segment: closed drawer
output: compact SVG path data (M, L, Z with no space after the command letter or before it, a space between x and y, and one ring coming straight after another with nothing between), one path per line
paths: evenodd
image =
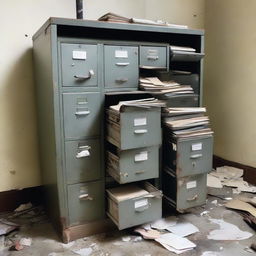
M198 206L205 204L207 193L207 187L206 182L207 174L201 174L184 177L177 178L175 174L171 172L166 168L163 173L163 192L166 198L168 203L178 211L183 212L188 209L193 207Z
M140 46L140 67L156 67L164 69L167 69L167 47L163 46L156 46L158 47L150 46Z
M66 178L68 184L72 184L80 182L90 181L98 179L101 177L101 168L100 161L101 157L100 148L100 139L89 139L82 141L71 141L65 142L65 150L66 172Z
M115 180L121 184L150 179L159 177L159 146L152 146L154 147L149 147L137 149L118 151L117 154L107 151L107 171Z
M100 129L101 109L102 101L100 93L64 93L63 96L64 118L64 126L65 138L78 139L87 136L100 135Z
M92 221L104 218L104 211L105 213L104 204L104 185L103 181L96 181L98 182L83 183L72 185L68 185L68 201L69 221L70 225L77 225L81 223L86 222Z
M106 45L104 48L104 62L105 70L104 74L105 80L105 87L110 88L137 88L138 86L139 67L138 66L138 47L118 46L110 46Z
M156 145L161 145L161 108L152 108L145 110L141 110L141 108L126 107L117 115L115 121L115 115L112 111L108 111L107 118L108 118L107 129L107 137L108 141L116 146L122 150L138 148Z
M162 193L153 186L146 182L141 183L139 188L144 191L136 191L129 185L124 185L120 192L119 188L107 189L108 198L108 215L118 227L120 230L142 224L150 222L158 219L162 217ZM121 194L121 197L117 196Z
M176 176L180 177L197 174L210 172L212 169L213 147L213 139L212 135L207 137L203 137L187 139L179 139L176 141L171 141L166 138L166 142L164 148L164 162L172 169L176 171Z
M98 82L97 79L97 45L76 44L72 44L62 43L61 46L61 60L62 82L62 86L77 86L96 87Z

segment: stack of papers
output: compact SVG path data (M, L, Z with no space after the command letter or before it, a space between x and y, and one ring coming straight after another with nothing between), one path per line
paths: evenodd
M135 100L125 101L121 101L116 105L110 106L110 109L116 111L116 112L120 112L121 107L124 106L137 107L142 108L159 107L165 107L165 102L159 100L154 98L147 98L145 99Z
M164 108L162 116L163 116L163 121L166 127L171 131L171 135L175 137L193 137L197 136L210 135L214 133L209 127L209 120L208 116L205 116L206 109L197 107L193 108Z
M166 97L176 96L177 95L192 94L194 93L193 88L189 85L180 85L179 83L172 81L162 81L156 77L147 77L143 78L140 78L139 82L141 82L139 86L141 90L147 91L151 93L153 95L163 95Z
M196 52L196 49L190 47L186 47L180 46L170 45L171 50L174 51L190 52Z

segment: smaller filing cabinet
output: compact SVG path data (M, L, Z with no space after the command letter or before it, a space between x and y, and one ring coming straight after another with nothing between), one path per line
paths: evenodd
M107 171L117 182L121 184L143 180L157 178L159 177L159 145L143 148L134 149L119 151L121 150L117 150L116 153L108 151L107 154L106 167Z
M107 140L111 143L117 147L122 150L138 148L161 144L161 110L159 107L141 108L122 106L119 112L111 110L108 110L107 115Z
M143 182L137 186L143 190L136 190L136 185L125 185L111 189L107 189L108 199L108 215L118 227L120 230L138 225L144 224L153 221L162 217L162 195L161 191L157 190L154 186L147 182Z

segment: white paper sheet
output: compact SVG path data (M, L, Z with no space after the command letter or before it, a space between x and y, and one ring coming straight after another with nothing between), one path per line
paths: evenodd
M162 246L171 252L173 252L179 255L180 254L181 254L188 251L192 250L193 248L186 249L182 250L178 250L164 243L158 241Z
M222 185L220 180L216 177L210 174L207 174L207 187L219 188L223 188L223 185Z
M163 230L171 226L172 226L176 225L177 221L177 218L175 216L171 216L166 218L160 219L158 220L152 223L151 222L151 227L157 229Z
M197 232L199 232L199 229L195 226L192 224L188 222L182 222L178 223L174 226L168 227L167 230L179 236L184 237L188 236Z

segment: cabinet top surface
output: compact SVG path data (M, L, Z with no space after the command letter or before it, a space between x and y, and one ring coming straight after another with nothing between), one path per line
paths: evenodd
M115 23L106 22L94 20L84 20L74 19L60 18L50 17L44 24L33 36L33 40L43 32L47 27L51 25L64 26L74 26L88 28L102 29L117 30L121 30L140 31L147 32L170 33L183 34L198 35L204 35L204 30L188 29L183 29L173 28L165 26L149 25L137 24Z

